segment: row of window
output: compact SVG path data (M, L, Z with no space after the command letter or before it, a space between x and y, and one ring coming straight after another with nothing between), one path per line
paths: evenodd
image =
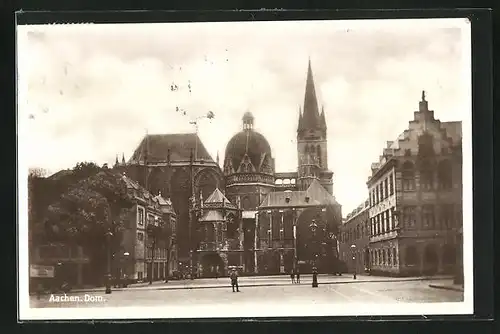
M143 207L137 206L137 224L140 226L144 226L145 222L145 210ZM147 223L150 224L155 224L157 221L161 220L161 217L148 213L147 218ZM170 224L170 228L173 234L177 233L176 232L176 222L171 220Z
M384 200L388 197L394 194L394 174L392 171L388 176L373 188L370 193L370 206L374 206Z
M446 229L454 227L457 216L455 212L453 204L445 204L440 206L432 205L424 205L420 207L414 206L407 206L403 208L402 219L402 224L407 227L418 227L434 229L435 228L441 228ZM420 215L420 226L417 226L417 222Z
M369 223L368 220L364 220L363 222L353 227L349 228L349 230L343 231L340 236L341 243L342 242L347 243L370 235Z
M439 162L437 166L437 173L429 160L422 160L420 163L418 168L420 189L425 190L432 190L436 188L435 178L437 177L437 189L451 189L453 184L452 175L452 165L450 160L446 159ZM402 185L403 191L412 191L416 189L415 174L415 167L412 161L407 161L403 164L402 171Z
M374 249L370 250L370 261L372 265L377 266L398 266L399 262L398 256L396 248L386 248L382 249Z
M412 228L435 229L449 229L455 227L458 215L455 211L455 206L451 204L438 205L408 206L403 207L400 225L403 227ZM341 242L347 243L368 236L376 236L395 230L397 222L393 215L393 209L384 211L371 218L370 222L366 221L357 225L342 233L340 237ZM417 220L421 223L417 227ZM420 220L416 219L420 216Z

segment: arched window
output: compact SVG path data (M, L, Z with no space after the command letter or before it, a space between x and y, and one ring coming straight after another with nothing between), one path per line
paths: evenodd
M280 185L283 184L283 180L281 179L276 179L275 183L276 185Z
M283 182L283 184L288 185L290 184L290 179L284 179Z
M420 165L420 183L421 189L425 190L429 190L433 189L434 174L430 162L427 160L423 160Z
M441 161L438 166L438 176L439 188L444 189L451 189L452 187L452 166L450 160L446 159Z
M416 248L414 246L410 246L406 248L405 260L405 264L408 265L416 265L418 262L418 256Z
M402 181L403 191L414 190L415 188L415 178L414 165L411 161L407 161L403 164L402 169Z

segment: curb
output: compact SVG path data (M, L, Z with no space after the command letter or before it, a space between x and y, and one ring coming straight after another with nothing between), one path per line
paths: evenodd
M226 285L205 285L183 286L163 286L137 287L117 288L113 288L112 291L124 291L143 290L147 291L156 290L192 290L203 289L226 288L230 287L229 283ZM428 277L422 278L396 279L366 280L360 280L338 281L323 282L319 281L319 285L349 284L362 283L379 283L402 282L433 280L442 280L449 279L449 277L440 277L436 278ZM293 285L289 282L285 283L276 283L254 284L250 283L246 284L245 283L238 285L241 287L264 287L285 286L289 286ZM98 292L105 289L104 287L100 289L81 289L69 291L71 293ZM430 287L437 288L459 290L453 287L450 288L431 284ZM305 286L310 285L310 282L307 283L299 284Z
M460 292L464 292L464 290L463 288L459 288L451 286L447 286L439 285L429 284L429 287L437 289L447 290Z

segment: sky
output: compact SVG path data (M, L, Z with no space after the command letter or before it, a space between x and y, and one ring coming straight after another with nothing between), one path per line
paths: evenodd
M371 172L370 165L378 160L386 141L393 140L407 128L424 90L431 109L440 121L461 121L470 108L470 83L462 79L470 64L464 63L464 29L470 29L465 20L422 20L193 23L18 26L18 116L19 154L23 154L29 167L46 169L48 174L72 167L79 161L113 164L117 154L128 159L145 134L178 133L195 132L191 121L211 111L216 115L213 120L200 119L198 129L199 135L210 154L215 158L218 151L222 162L226 144L233 135L242 129L241 117L248 110L255 116L254 128L266 137L271 146L277 172L295 171L297 167L296 133L299 108L303 103L308 60L311 60L319 105L324 107L328 129L328 166L334 173L334 194L345 216L368 197L366 182Z

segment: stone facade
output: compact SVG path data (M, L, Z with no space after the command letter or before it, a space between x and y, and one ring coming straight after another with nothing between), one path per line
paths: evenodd
M370 202L367 200L350 213L347 216L341 227L339 249L339 258L346 264L348 273L369 273L371 269L370 250L370 233L369 214Z
M414 114L414 120L409 122L409 126L396 141L388 143L379 162L372 165L372 175L367 183L370 195L370 205L369 214L371 230L370 239L371 267L373 273L400 275L418 275L442 273L453 273L462 260L457 242L457 235L462 226L462 175L461 122L441 122L434 118L434 112L428 109L428 103L423 95L418 110Z

